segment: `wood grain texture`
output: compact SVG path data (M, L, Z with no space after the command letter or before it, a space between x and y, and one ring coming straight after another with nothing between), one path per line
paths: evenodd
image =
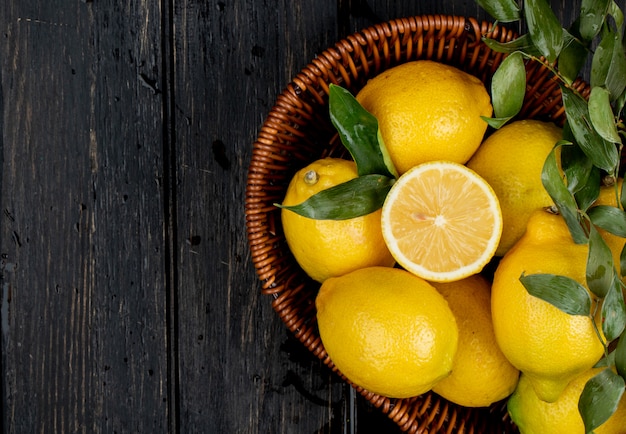
M336 36L336 4L330 1L268 2L241 1L223 2L188 2L175 4L173 33L175 48L175 106L177 233L177 265L178 345L180 355L180 432L261 432L284 433L331 432L333 423L341 427L342 421L332 420L332 412L341 397L342 387L318 361L304 352L302 346L291 339L270 306L271 300L261 296L249 256L243 209L247 169L252 143L276 96L307 60L333 42Z
M166 432L168 423L166 370L165 311L163 208L160 180L162 176L162 95L145 82L159 78L160 42L159 10L153 4L133 2L126 6L110 0L90 4L66 0L61 2L36 1L3 3L1 18L4 35L2 46L2 228L1 233L3 309L2 323L3 409L4 432Z
M112 0L11 0L0 3L0 151L0 345L1 433L287 433L326 434L399 432L398 428L354 393L292 337L271 308L271 297L262 295L249 255L244 216L245 183L252 144L277 95L316 54L363 26L402 16L437 13L489 17L471 0L282 0L275 2L252 0L162 0L123 2ZM562 22L570 22L580 2L550 1ZM626 0L617 2L625 10Z

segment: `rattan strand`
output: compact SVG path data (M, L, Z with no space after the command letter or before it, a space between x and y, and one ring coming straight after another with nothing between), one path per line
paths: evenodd
M398 19L370 27L347 37L321 53L297 74L278 97L263 125L253 146L247 181L245 209L251 256L261 284L261 292L273 298L272 306L290 331L317 357L347 381L335 368L323 347L316 325L314 300L320 285L311 281L293 259L285 242L280 223L280 214L273 204L282 201L288 183L295 171L318 158L340 152L337 139L327 114L327 94L330 83L339 84L356 93L369 78L397 64L418 59L430 59L454 65L478 77L487 84L504 55L491 51L481 40L483 34L505 43L517 37L513 31L471 18L429 15ZM355 390L408 433L514 433L518 430L509 420L502 402L485 409L470 409L453 404L431 392L409 399L389 399L355 386ZM521 117L548 119L562 125L564 117L559 86L552 78L548 70L535 63L527 65L528 87ZM587 85L578 79L572 86L585 95L589 92Z

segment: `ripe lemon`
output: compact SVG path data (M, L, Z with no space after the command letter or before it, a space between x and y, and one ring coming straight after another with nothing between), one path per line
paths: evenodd
M536 394L527 376L522 375L517 388L507 403L508 410L512 419L520 429L521 434L585 434L584 424L578 408L578 402L584 386L589 379L603 370L599 368L594 368L586 371L574 378L555 402L549 403L541 400ZM626 393L622 398L615 413L603 424L593 431L597 434L626 434Z
M496 343L491 316L490 291L490 283L480 275L474 275L459 281L446 283L432 283L435 287L446 299L455 317L459 331L459 343L453 366L451 375L440 381L433 387L433 391L450 401L463 406L472 407L484 407L508 397L514 390L518 382L519 372L505 357Z
M449 281L458 280L480 272L493 256L498 245L502 229L502 218L497 198L490 186L474 172L460 164L444 161L419 164L401 176L389 191L382 208L382 230L385 241L396 261L407 270L429 281Z
M387 70L370 80L356 96L361 105L378 119L381 134L393 163L400 174L420 163L436 160L448 160L465 164L482 142L488 124L480 116L492 116L492 107L489 95L483 83L477 78L454 67L429 60L419 60L405 63Z
M466 165L487 181L495 191L501 206L504 224L500 244L496 252L496 256L503 256L524 233L529 218L533 211L553 205L552 200L542 184L541 175L544 162L556 143L562 136L562 130L552 123L533 120L519 120L506 125L495 132L484 141Z
M401 269L384 267L371 267L357 270L340 277L330 278L323 283L316 299L317 317L321 340L330 358L337 368L354 384L375 393L392 398L404 398L422 394L430 390L434 384L450 373L458 343L458 331L455 319L446 301L428 282Z
M537 211L531 215L525 234L501 260L495 272L492 288L492 313L495 334L498 344L509 361L526 375L540 399L549 402L555 401L571 379L592 367L603 354L603 347L598 338L591 320L588 316L575 316L563 312L551 304L529 294L520 281L520 276L543 273L567 276L585 285L588 245L575 244L562 217L543 211Z
M281 216L285 237L291 251L302 269L314 280L322 282L329 277L342 275L356 269L374 265L393 266L394 260L386 246L381 233L380 210L361 217L344 220L318 220L304 217L286 209L282 209ZM282 205L298 205L316 193L354 178L358 176L355 162L347 160L334 158L325 158L314 162L296 173L289 185Z

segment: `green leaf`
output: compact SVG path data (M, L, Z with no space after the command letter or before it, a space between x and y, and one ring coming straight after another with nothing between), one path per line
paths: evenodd
M590 183L589 178L591 176L594 166L578 146L574 145L570 141L561 140L560 154L561 166L565 176L568 190L574 194L584 188ZM599 189L599 183L595 186Z
M619 187L618 197L618 201L620 204L622 208L626 208L626 183L622 181L621 187Z
M595 129L602 138L610 142L616 143L620 143L621 140L618 134L612 107L610 101L610 93L605 87L593 87L590 92L588 107L591 122Z
M621 29L624 23L624 15L620 7L615 1L611 1L611 3L609 7L609 13L613 18L615 22L616 28Z
M575 198L578 205L579 209L585 211L595 203L598 197L600 190L601 177L600 170L593 166L586 183L575 194Z
M620 253L620 273L622 276L626 275L626 244L624 244Z
M608 342L612 341L620 336L626 326L626 308L624 301L621 285L617 276L613 272L613 284L609 286L608 290L602 304L602 330Z
M377 174L397 178L397 172L379 135L378 121L372 114L365 110L352 94L347 90L331 83L329 93L329 105L330 119L337 130L343 144L347 149L356 163L359 176Z
M615 362L615 352L612 352L607 355L608 356L604 356L592 367L597 368L605 368L614 366Z
M484 37L482 39L483 41L488 47L497 52L508 54L518 51L537 57L541 56L541 52L536 48L531 39L529 34L525 34L515 39L504 43L496 40Z
M593 40L599 33L602 28L602 25L609 10L610 0L583 0L581 5L580 22L579 30L582 37L589 41Z
M522 107L526 90L526 70L521 52L514 52L505 58L492 77L491 89L494 114L495 118L510 118L518 114Z
M292 211L302 216L314 219L344 220L365 215L377 210L381 207L388 192L395 180L383 175L372 174L358 177L346 182L319 192L300 204L291 206L285 206L277 203L275 206Z
M589 246L586 269L586 281L589 288L594 294L601 298L605 296L614 282L614 263L612 253L610 249L602 237L592 224L590 225L589 238Z
M621 375L623 378L626 377L626 334L623 334L620 338L617 344L616 348L614 352L615 366L619 375Z
M551 8L547 0L526 0L524 7L525 16L531 38L534 44L549 62L554 62L560 53L563 45L563 32L561 24Z
M603 37L596 48L592 59L590 77L590 83L592 87L603 86L606 84L606 78L609 70L615 42L615 36L607 32Z
M606 80L606 86L610 93L612 101L616 100L623 93L626 88L626 52L620 40L620 35L616 32L611 32L615 39L613 47L613 52Z
M582 42L564 29L564 44L558 59L558 69L560 73L570 85L580 74L581 70L585 64L588 56L588 50Z
M603 36L594 53L591 66L590 83L592 87L606 87L609 92L612 101L618 98L622 93L626 86L626 55L618 33L614 31L607 31Z
M582 315L586 316L590 315L591 309L591 299L587 289L575 280L566 276L562 276L550 274L539 274L523 275L519 278L522 284L530 294L547 302L553 305L565 313L572 315Z
M560 157L561 167L565 175L565 180L568 189L571 193L575 193L584 187L594 166L578 146L574 145L571 141L564 139L569 131L567 123L563 131L564 138L560 141Z
M512 22L520 19L520 9L517 3L513 0L477 0L477 2L487 13L500 22Z
M485 116L481 116L481 120L482 119L491 127L495 129L499 129L504 125L510 120L513 118L512 116L503 118L490 118Z
M622 209L607 205L598 205L589 209L587 213L592 223L597 226L617 236L626 238L626 212Z
M623 115L623 111L624 107L626 104L626 91L625 91L616 99L615 104L615 108L614 112L616 115L616 117L620 117Z
M591 160L595 166L608 172L613 174L619 162L619 157L617 149L615 145L603 139L595 130L591 124L587 102L579 95L566 87L562 86L562 97L569 125L575 138L577 143L583 151Z
M567 224L570 232L574 241L579 244L583 244L587 242L587 236L581 224L579 212L575 198L564 183L557 163L556 152L559 147L567 142L560 141L555 146L546 159L541 173L542 184L556 205Z
M605 369L589 380L586 384L579 399L578 407L584 423L586 433L590 433L609 419L617 408L624 391L625 383L623 378L615 373L610 369Z

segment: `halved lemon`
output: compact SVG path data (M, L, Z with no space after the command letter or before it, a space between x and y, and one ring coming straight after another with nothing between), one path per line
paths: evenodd
M485 180L464 165L445 161L434 161L415 166L400 177L388 193L382 209L382 224L383 236L390 251L400 266L424 279L439 282L455 281L480 272L494 255L502 233L502 216L498 200L493 190Z

